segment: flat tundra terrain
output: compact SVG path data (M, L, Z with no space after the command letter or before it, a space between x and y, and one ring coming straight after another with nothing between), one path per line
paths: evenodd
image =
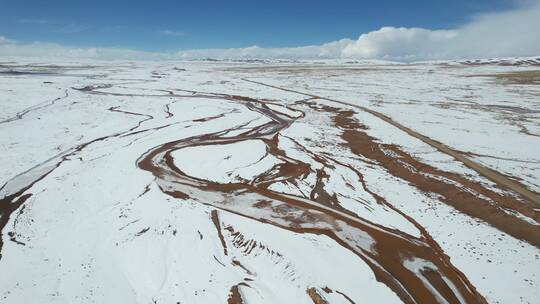
M400 64L380 62L137 62L121 61L53 62L26 59L0 62L0 303L419 303L540 303L540 59L471 61Z

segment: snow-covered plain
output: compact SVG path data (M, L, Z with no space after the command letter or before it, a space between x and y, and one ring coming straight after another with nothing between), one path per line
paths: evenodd
M0 275L0 303L487 303L538 303L540 292L540 67L516 61L500 65L497 61L405 64L376 63L122 62L52 62L16 58L0 62Z

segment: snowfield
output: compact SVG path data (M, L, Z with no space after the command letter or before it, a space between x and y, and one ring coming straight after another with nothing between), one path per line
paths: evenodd
M119 62L51 62L16 58L0 62L0 303L513 303L538 303L540 295L540 77L539 58L404 64L378 62Z

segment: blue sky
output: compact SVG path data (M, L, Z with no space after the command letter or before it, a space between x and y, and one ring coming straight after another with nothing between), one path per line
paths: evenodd
M499 0L429 0L392 1L388 0L366 1L343 1L339 0L317 1L204 1L105 1L101 0L89 1L64 0L44 1L0 0L0 36L23 43L38 41L58 43L62 45L82 47L115 47L151 51L162 51L207 48L235 48L256 45L264 47L285 47L320 44L345 38L357 39L360 34L376 30L384 26L420 27L434 30L455 28L470 21L475 15L512 9L521 1Z

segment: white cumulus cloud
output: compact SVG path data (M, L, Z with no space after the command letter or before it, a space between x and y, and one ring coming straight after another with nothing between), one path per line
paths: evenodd
M362 34L355 40L345 39L320 45L290 48L266 48L254 47L235 49L194 50L178 52L178 55L185 58L202 57L229 58L338 58L365 59L382 59L408 61L417 60L524 56L535 56L540 55L540 35L538 31L540 27L540 0L514 10L503 12L479 15L470 22L460 27L453 29L432 30L421 28L410 28L386 26L374 31Z
M109 60L121 59L130 60L152 60L171 59L170 54L149 52L118 48L83 48L67 47L59 44L38 42L30 43L17 43L6 39L5 43L0 36L0 57L36 57L62 59L86 59Z
M343 49L342 57L357 58L384 58L400 60L440 59L459 58L476 58L522 56L533 56L540 55L540 35L536 29L540 29L540 3L517 10L499 13L485 14L477 17L470 22L456 29L446 30L430 30L418 28L403 28L385 27L373 32L361 35L356 41Z
M347 58L383 58L408 60L406 59L429 58L436 57L440 52L442 44L446 44L453 39L460 35L459 30L429 30L421 28L406 28L384 27L379 30L363 34L355 41L345 46L341 52L341 56Z
M147 52L126 49L104 48L73 48L51 43L19 43L0 36L0 56L49 56L75 58L112 59L194 59L205 58L228 59L380 59L404 61L439 59L538 56L540 52L540 0L536 0L532 2L528 1L522 7L509 11L479 15L460 27L451 29L439 29L411 28L386 26L374 31L362 34L356 39L344 39L319 45L284 48L268 48L253 46L244 48L187 50L170 53ZM184 33L163 29L159 34L171 36L180 36Z

